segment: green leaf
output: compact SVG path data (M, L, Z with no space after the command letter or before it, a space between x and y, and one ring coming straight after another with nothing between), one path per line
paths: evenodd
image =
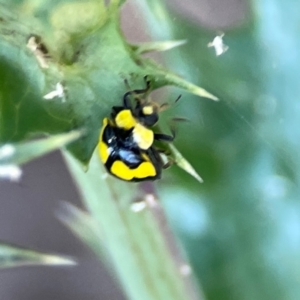
M127 90L124 80L127 79L132 89L142 87L144 83L143 79L146 74L155 88L170 84L180 87L204 97L215 98L210 93L187 82L136 53L124 39L119 27L119 7L123 1L111 1L107 7L103 1L89 1L45 1L37 2L25 1L18 4L10 2L4 4L0 2L0 78L4 78L0 85L0 143L10 143L23 140L30 135L43 133L55 134L76 129L85 129L86 136L70 146L69 150L83 163L87 164L97 144L99 132L103 118L109 115L112 106L121 103L122 97Z
M66 134L55 135L44 139L27 142L23 142L12 144L5 144L0 147L0 179L8 179L13 181L17 181L21 178L22 172L20 165L21 165L39 157L64 146L78 139L82 134L78 131L74 131Z
M182 155L173 144L169 144L168 147L170 149L172 153L172 157L173 157L176 164L178 166L184 170L189 174L195 178L198 182L203 183L203 179L200 176L195 170L192 166Z
M0 147L0 164L13 164L20 165L28 162L60 148L80 138L83 134L79 131L73 131L65 134L55 135L45 138L27 142L12 144L6 144Z
M72 266L76 264L74 260L69 257L64 256L45 253L38 251L31 250L26 248L14 246L6 243L0 242L0 268L7 268L25 266L38 265L61 266Z

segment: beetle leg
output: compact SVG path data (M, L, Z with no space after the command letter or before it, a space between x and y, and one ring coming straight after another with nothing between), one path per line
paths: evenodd
M154 139L158 141L172 142L175 138L175 131L171 130L172 131L172 135L168 135L160 133L154 133Z
M175 161L169 158L167 159L169 159L168 162L167 162L161 167L164 169L166 169L173 165L175 162Z
M163 154L167 156L171 155L170 154L170 151L165 149L159 148L155 146L155 148L157 151L158 152Z

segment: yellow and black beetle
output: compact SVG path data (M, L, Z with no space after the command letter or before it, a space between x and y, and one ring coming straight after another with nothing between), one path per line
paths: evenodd
M164 163L158 149L153 146L154 140L171 142L175 137L159 133L154 133L150 127L154 126L157 122L159 118L158 114L160 109L158 105L138 96L145 94L150 90L150 82L145 78L147 84L145 89L135 90L130 91L124 94L123 99L123 106L113 106L110 118L104 118L99 140L99 155L108 172L119 179L136 182L150 180L155 180L160 178L162 169L169 165ZM133 106L130 100L130 96L134 96L135 102Z

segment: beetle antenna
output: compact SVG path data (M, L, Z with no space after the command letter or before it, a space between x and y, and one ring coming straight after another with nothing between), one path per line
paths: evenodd
M176 103L181 99L182 95L180 94L174 102L175 103Z

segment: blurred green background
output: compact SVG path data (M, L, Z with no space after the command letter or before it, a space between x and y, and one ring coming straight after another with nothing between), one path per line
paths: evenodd
M300 3L291 0L283 1L277 0L249 1L242 5L240 1L184 1L185 5L176 1L168 2L154 0L129 1L123 11L123 23L126 34L132 41L149 40L187 39L187 44L160 57L169 68L193 82L205 88L221 99L218 103L184 93L181 100L165 114L165 119L174 115L187 118L189 122L179 124L175 145L192 164L204 179L204 184L200 184L175 166L164 173L164 179L156 183L170 220L187 253L197 278L207 299L251 300L255 299L294 300L300 299L300 200L299 196L300 154L300 107L298 73L299 65ZM52 216L60 200L79 201L58 155L52 155L47 158L31 164L24 169L24 181L19 185L0 182L1 192L0 231L2 239L59 252L81 256L81 266L75 270L65 270L40 268L4 271L0 273L0 299L123 299L120 291L107 279L107 275L84 247ZM222 55L217 57L213 48L206 47L220 31L225 33L224 42L230 48ZM177 97L181 90L172 88L169 102ZM136 27L142 28L141 36L137 36Z
M299 206L300 202L299 177L300 116L299 79L298 74L299 62L300 4L295 1L264 0L248 2L244 9L245 16L234 24L217 26L218 20L212 18L200 19L201 8L196 1L188 1L194 9L164 5L163 1L148 1L148 7L143 5L154 38L169 39L188 39L188 44L167 54L165 58L169 67L218 96L221 102L203 101L194 96L186 94L174 110L177 114L188 118L190 122L181 126L175 144L190 161L204 179L204 184L200 185L175 167L176 182L170 180L169 184L160 186L167 212L190 257L196 275L202 285L207 299L300 299L300 217ZM221 31L225 33L224 42L230 49L219 57L207 45ZM168 11L163 15L163 5ZM230 9L223 4L223 10Z

